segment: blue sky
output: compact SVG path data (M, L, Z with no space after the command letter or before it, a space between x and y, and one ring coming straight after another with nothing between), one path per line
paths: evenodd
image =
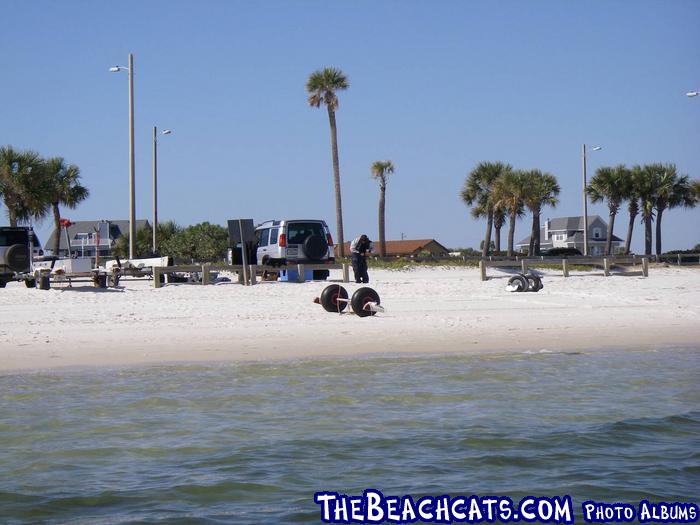
M119 1L1 1L3 29L0 33L0 143L36 150L45 156L60 155L79 166L92 197L63 216L75 220L128 218L128 150L127 75L107 72L110 65L125 65L129 51L135 55L137 217L151 217L151 130L154 125L174 131L159 142L159 217L185 225L205 221L223 224L230 218L324 218L335 229L328 123L326 111L308 107L304 85L309 73L324 66L340 67L350 79L350 89L342 93L337 116L346 239L363 232L376 239L378 184L370 178L369 167L374 160L391 159L396 168L387 189L387 238L433 238L450 247L479 246L485 224L471 219L458 195L466 175L481 160L500 160L525 169L538 168L556 175L562 188L559 205L542 216L581 215L581 144L602 145L604 150L589 153L589 175L600 165L675 162L680 172L700 179L700 97L687 99L684 92L700 89L700 2L694 1L317 1ZM673 210L664 215L664 249L685 248L700 243L700 208L691 211ZM518 223L517 239L529 233L528 218ZM633 248L642 250L641 226L637 225ZM44 241L51 227L49 219L38 229ZM607 207L595 205L588 209L607 218ZM615 232L624 237L625 216Z

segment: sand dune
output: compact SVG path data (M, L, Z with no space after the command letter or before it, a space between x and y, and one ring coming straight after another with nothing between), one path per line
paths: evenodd
M592 350L611 347L658 348L699 343L700 335L700 270L685 268L653 268L649 278L578 273L566 279L557 274L544 272L544 289L538 293L506 293L506 275L490 269L493 278L481 283L477 270L464 268L420 268L407 271L371 270L372 286L380 293L386 312L370 318L328 313L312 301L328 283L262 283L248 288L235 283L214 286L172 285L155 290L147 280L124 281L120 289L96 290L86 285L46 291L26 289L22 283L11 283L0 291L0 370L187 361L216 361L409 352L509 352L573 350ZM361 285L347 284L350 293Z

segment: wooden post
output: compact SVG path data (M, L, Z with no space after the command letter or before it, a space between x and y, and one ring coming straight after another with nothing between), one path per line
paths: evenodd
M297 267L298 276L297 277L297 283L301 283L305 282L305 269L303 264L298 264Z
M606 257L604 257L603 260L603 264L604 276L610 276L610 268L609 259Z
M347 263L343 263L342 266L343 282L348 284L349 280L349 266Z
M526 260L524 259L522 260L521 261L521 269L523 274L528 272L528 265Z
M479 267L480 271L481 281L485 281L487 280L486 271L486 263L483 259L479 261Z
M202 264L202 285L206 285L209 284L209 275L210 273L208 264L204 264L203 266Z
M566 279L567 278L569 277L569 272L568 263L567 259L562 259L562 267L563 275Z
M245 285L247 284L245 281L245 277L242 267L241 269L237 271L238 281L239 284Z
M641 260L642 266L642 274L644 277L648 277L649 269L648 262L648 258L644 256Z
M682 259L681 254L677 254L678 266L681 266L682 262L681 264Z
M161 271L159 267L155 266L153 268L153 284L154 288L159 288L161 287L161 283L160 279L161 275Z
M249 265L249 273L250 285L255 285L257 281L256 282L257 265Z

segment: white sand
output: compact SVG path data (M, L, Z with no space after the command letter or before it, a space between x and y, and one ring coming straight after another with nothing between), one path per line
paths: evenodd
M312 301L328 283L262 283L248 288L235 283L215 286L173 285L154 290L148 280L122 281L122 289L97 290L85 284L45 291L24 288L23 283L11 283L0 291L0 370L39 369L67 366L266 359L409 352L454 352L469 353L554 350L591 350L614 347L649 348L700 344L700 270L688 268L651 268L650 278L578 274L566 279L553 272L544 272L545 288L538 293L506 293L506 274L489 269L490 281L480 282L477 269L422 268L409 271L370 270L371 286L379 292L387 313L368 318L328 313ZM347 284L350 293L361 285Z

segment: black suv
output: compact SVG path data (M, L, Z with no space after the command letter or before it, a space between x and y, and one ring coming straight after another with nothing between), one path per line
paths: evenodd
M31 229L26 227L0 227L0 288L4 288L7 282L15 280L25 280L28 287L33 287L35 282L31 274L31 262L30 241Z

